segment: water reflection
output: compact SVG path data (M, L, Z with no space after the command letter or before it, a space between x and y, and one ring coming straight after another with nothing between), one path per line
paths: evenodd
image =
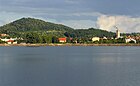
M101 46L103 47L35 47L37 48L31 47L30 48L24 47L0 47L0 86L138 86L140 83L140 72L139 74L140 68L139 64L140 62L140 48L138 47L105 47Z

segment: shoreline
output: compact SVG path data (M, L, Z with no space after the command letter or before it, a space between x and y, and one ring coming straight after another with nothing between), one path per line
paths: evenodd
M0 46L20 46L33 47L47 46L140 46L140 44L0 44Z

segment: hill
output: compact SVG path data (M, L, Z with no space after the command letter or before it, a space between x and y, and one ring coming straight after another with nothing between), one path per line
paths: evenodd
M36 31L55 31L53 30L57 31L61 31L63 32L67 31L71 31L75 30L71 28L63 25L61 24L56 24L48 22L46 22L42 20L31 18L24 18L20 19L5 25L1 27L0 28L0 32L2 33L13 34L21 32Z
M19 36L28 32L33 32L42 33L40 34L45 33L53 35L60 37L73 37L71 38L78 37L90 37L97 36L101 37L105 36L110 37L114 36L114 33L98 29L93 28L87 29L74 29L70 27L60 24L56 24L49 22L44 21L39 19L29 18L22 18L20 19L15 21L0 27L0 33L5 33L10 35L11 36Z

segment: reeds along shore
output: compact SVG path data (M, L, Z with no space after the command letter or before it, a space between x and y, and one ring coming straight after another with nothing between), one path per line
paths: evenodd
M0 46L26 46L33 47L46 46L140 46L140 44L0 44Z

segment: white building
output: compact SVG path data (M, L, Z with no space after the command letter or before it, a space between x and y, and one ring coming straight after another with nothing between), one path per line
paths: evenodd
M132 41L135 43L136 43L136 40L132 38L127 38L129 39L125 39L126 43L128 43Z
M98 37L93 37L92 39L93 43L95 41L99 41L101 39Z
M108 38L107 37L103 37L103 39L107 40Z
M17 41L14 41L18 39L16 38L9 38L11 39L3 38L5 39L0 39L2 41L7 42L7 44L17 44Z
M12 40L13 41L18 39L16 38L9 38L11 39L3 38L5 39L1 39L1 40L6 42L10 40Z

